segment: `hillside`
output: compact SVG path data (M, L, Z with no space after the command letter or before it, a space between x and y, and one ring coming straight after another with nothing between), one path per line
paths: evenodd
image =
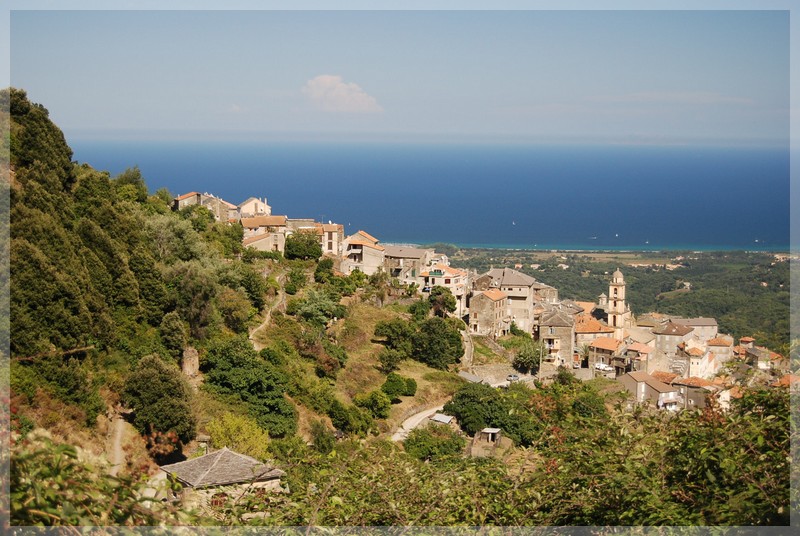
M447 295L424 299L384 275L340 274L307 243L284 256L241 249L242 226L217 222L202 206L171 211L172 194L163 189L152 194L135 166L115 177L73 160L70 147L44 107L30 102L23 91L12 89L1 94L10 104L10 258L13 268L10 299L11 520L20 525L264 524L269 525L723 525L788 523L790 460L789 394L787 389L745 389L728 413L717 407L669 415L629 405L626 397L602 381L579 382L562 369L551 386L515 384L507 389L465 383L454 372L464 351L459 320L447 317ZM285 493L245 492L220 496L204 510L192 510L170 501L141 502L146 482L161 464L197 457L199 435L209 435L212 449L226 447L284 470ZM415 430L403 445L386 440L402 420L414 412L446 403L461 428ZM466 438L489 426L499 426L513 445L499 457L465 458ZM126 463L110 477L108 437L121 438ZM486 342L475 345L480 363L500 360Z

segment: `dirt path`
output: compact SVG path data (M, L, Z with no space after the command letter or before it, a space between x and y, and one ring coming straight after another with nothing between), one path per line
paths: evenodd
M443 404L436 405L438 406L426 408L404 420L396 432L391 437L391 441L400 441L405 440L411 430L415 428L430 417L443 409Z
M267 310L263 322L249 332L249 339L252 343L256 351L259 351L264 348L264 344L260 343L254 338L255 334L267 326L271 321L272 312L277 309L281 311L285 311L286 305L286 295L282 288L278 292L277 298L274 303Z
M120 470L125 464L125 454L122 445L122 441L125 434L125 428L126 422L119 414L115 413L109 425L110 431L110 435L106 449L106 453L110 463L110 471L111 476L117 476Z

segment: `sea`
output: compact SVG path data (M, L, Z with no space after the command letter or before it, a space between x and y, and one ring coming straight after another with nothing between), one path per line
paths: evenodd
M74 159L114 175L138 165L151 191L166 187L174 196L191 191L208 192L237 205L249 197L266 198L274 214L344 224L347 235L362 229L386 243L421 244L444 242L466 247L578 250L738 250L787 251L790 243L790 173L788 148L766 148L624 145L560 145L408 143L231 141L227 142L85 139L70 142Z

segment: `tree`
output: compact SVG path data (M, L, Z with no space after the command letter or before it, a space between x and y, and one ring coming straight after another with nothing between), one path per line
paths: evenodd
M388 374L388 375L384 383L381 387L381 391L385 393L390 398L392 402L399 401L399 397L405 394L407 387L407 379L393 372Z
M445 287L437 285L432 288L428 299L434 312L434 314L440 317L445 317L449 313L456 311L456 300L451 291Z
M531 341L525 343L514 358L512 364L514 368L524 373L537 374L542 360L546 353L546 349L543 343L539 341L535 342Z
M315 260L322 256L322 250L321 245L317 236L314 232L308 231L302 231L291 234L285 239L284 254L287 259Z
M390 373L398 369L401 361L406 359L407 355L400 351L392 348L382 348L377 355L377 359L380 364L380 370L385 373Z
M374 335L377 337L384 337L387 349L396 351L403 358L410 357L413 347L412 339L414 332L413 326L403 319L395 318L395 319L384 321L380 321L375 325Z
M365 394L356 395L354 399L355 405L366 409L375 418L384 419L389 417L392 403L390 397L384 392L379 390L375 390Z
M438 317L434 317L426 320L420 324L418 332L413 335L412 340L413 350L412 354L413 358L435 368L446 369L448 365L457 363L463 354L463 344L460 332L454 327L443 319Z
M222 416L212 420L206 426L211 439L212 446L217 449L227 447L239 453L264 461L269 457L269 434L253 419L247 416L234 414L225 412Z
M416 428L411 431L403 444L406 451L409 455L421 460L434 460L445 457L462 455L466 446L466 440L462 435L446 426L442 425L432 425L425 428Z
M177 360L181 355L188 341L187 330L185 324L177 312L173 311L164 315L159 327L159 331L162 342L173 358Z
M195 438L196 421L191 408L191 391L176 366L168 364L155 354L141 359L136 368L127 379L122 395L123 402L134 411L133 423L139 432L146 435L156 432L165 433L174 431L183 444Z
M415 322L422 322L428 315L431 309L431 303L427 300L421 299L409 305L409 311L412 315Z

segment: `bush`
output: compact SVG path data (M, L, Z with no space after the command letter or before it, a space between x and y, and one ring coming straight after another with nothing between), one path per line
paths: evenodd
M319 259L322 255L322 247L316 234L312 232L297 232L288 236L285 241L284 250L284 254L287 259L303 259L301 260Z
M311 428L312 444L316 450L323 454L328 454L335 448L335 438L332 432L328 430L322 421L318 420L311 421Z
M385 393L389 397L392 402L399 402L399 397L405 393L407 389L407 380L403 377L391 371L388 375L384 383L381 387L381 391Z
M222 417L215 419L208 423L207 430L211 438L211 445L217 449L228 447L240 453L263 461L268 458L268 452L269 436L266 430L262 429L255 420L247 416L225 413Z
M408 454L421 460L433 460L445 457L463 455L466 445L466 440L462 435L446 426L434 424L425 428L417 428L411 431L404 443L404 448Z
M417 382L412 378L406 378L406 384L404 392L402 394L405 396L413 396L416 394L417 386Z
M354 404L365 409L375 418L384 419L389 417L392 402L389 396L381 390L375 390L367 394L355 395Z

